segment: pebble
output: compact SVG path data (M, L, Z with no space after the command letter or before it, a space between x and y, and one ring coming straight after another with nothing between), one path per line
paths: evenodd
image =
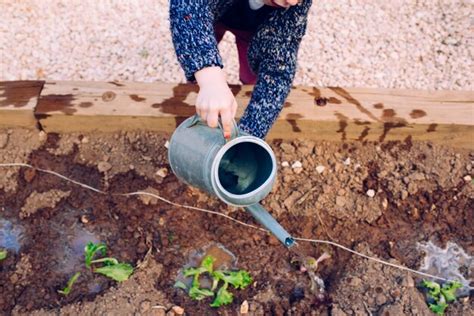
M9 138L8 134L0 134L0 149L4 149L7 146Z
M89 223L89 219L88 219L87 215L82 215L81 218L81 222L85 224Z
M288 153L292 153L296 150L295 149L291 144L287 143L281 143L280 148L281 148L283 152Z
M386 198L382 201L382 205L383 209L387 209L388 207L388 201Z
M408 193L406 190L402 190L401 193L401 199L404 200L408 197L409 194Z
M105 172L111 169L112 167L113 166L109 163L105 161L102 161L98 163L98 168L99 172Z
M385 295L381 294L377 294L375 300L377 304L377 305L381 306L385 304L387 301L387 297Z
M240 314L248 314L249 310L249 304L247 300L246 300L241 304L240 309Z
M168 169L166 168L160 168L156 173L156 175L162 178L165 178L168 174Z
M343 163L344 165L349 166L351 162L351 158L349 156Z
M290 166L288 161L283 161L281 164L282 167L289 167Z
M375 196L375 191L372 189L370 189L366 191L367 196L368 196L372 198Z
M337 196L336 199L336 205L340 207L342 207L346 204L346 200L345 198L341 196Z
M42 142L46 141L47 137L47 136L46 132L42 131L40 131L38 135L38 138L40 142Z
M81 141L81 143L85 144L89 143L89 138L86 136L84 136Z
M169 146L169 141L167 140L164 145L166 149L167 148L168 150Z
M296 174L300 174L303 170L303 168L295 168L293 169Z
M153 316L166 316L166 310L163 308L156 309L154 306L150 314Z
M146 313L150 311L151 309L151 301L147 300L145 300L140 303L140 312L142 313Z
M464 179L463 177L464 181L469 182L473 179L472 178L470 175L466 175L465 177L464 175Z
M325 168L324 166L320 165L319 164L316 168L316 171L320 174L324 172Z
M183 315L184 313L184 308L183 308L179 306L173 306L171 310L178 315Z
M302 168L303 165L302 164L300 161L296 161L292 164L291 168L292 167L293 169Z
M410 181L409 177L405 176L404 178L403 176L403 182L406 184L408 184Z

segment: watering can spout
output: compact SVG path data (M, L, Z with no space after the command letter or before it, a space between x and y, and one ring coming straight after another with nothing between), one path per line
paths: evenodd
M263 226L268 230L282 243L288 248L292 247L295 243L294 239L291 236L268 212L263 206L258 203L247 206L243 208L247 211Z

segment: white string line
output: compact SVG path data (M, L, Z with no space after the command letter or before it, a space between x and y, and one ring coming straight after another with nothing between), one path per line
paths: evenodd
M139 191L130 193L125 193L113 194L116 195L126 196L141 195L146 195L154 197L164 202L174 206L181 207L192 210L196 210L202 212L216 215L221 216L232 221L244 226L259 230L266 232L268 232L268 231L260 227L255 226L241 221L234 218L225 214L197 207L190 206L186 205L183 205L173 202L162 197L152 193L142 191Z
M364 254L353 250L340 244L330 241L325 240L309 239L297 237L292 238L296 240L314 243L331 245L342 249L356 255L375 262L402 270L412 272L412 273L448 282L454 281L445 278L422 272L400 265L395 264L373 257ZM192 206L182 205L171 201L152 193L141 191L126 193L116 193L111 195L125 196L144 195L151 196L171 205L188 209L202 212L224 217L225 218L244 226L266 232L269 232L264 229L238 220L225 214ZM0 167L25 167L34 169L46 173L54 175L62 179L100 194L107 194L107 192L102 191L93 187L71 179L56 172L49 170L38 168L28 164L22 163L0 163Z
M447 279L419 271L403 266L395 264L373 257L360 253L349 248L334 242L325 240L308 239L304 238L294 237L295 240L331 245L342 249L351 253L370 260L389 266L424 276L429 277L447 282L453 281L448 279Z
M54 175L69 182L71 182L75 184L85 188L101 194L108 194L105 192L88 185L79 182L62 175L56 172L50 170L38 168L28 164L22 163L2 163L1 165L0 163L0 167L25 167L37 170L46 173Z

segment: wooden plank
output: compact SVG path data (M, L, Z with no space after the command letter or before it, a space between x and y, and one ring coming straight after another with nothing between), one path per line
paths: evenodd
M45 81L5 81L0 83L0 127L21 127L36 128L36 121L34 115L34 109L37 104L40 93Z
M314 139L353 141L378 140L378 141L411 139L416 140L426 140L449 145L474 149L474 91L425 91L385 89L293 87L281 114L268 138L289 138L302 137ZM155 83L81 82L46 82L40 98L36 113L45 131L66 131L146 129L171 133L180 122L194 113L193 105L198 91L196 85ZM239 118L251 96L252 86L232 86L239 105Z

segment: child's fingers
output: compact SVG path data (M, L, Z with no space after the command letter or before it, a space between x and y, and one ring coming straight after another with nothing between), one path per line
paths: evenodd
M199 105L200 116L203 121L207 121L207 118L209 114L209 105L207 103L203 103Z
M196 111L197 115L203 119L205 119L203 111L204 107L203 104L204 104L201 98L200 99L200 95L199 94L195 104Z
M230 138L232 131L233 124L232 123L233 116L232 115L232 110L229 106L228 108L223 109L220 114L222 122L224 136L226 139Z
M232 118L235 118L238 106L237 101L236 103L235 97L232 104L232 113L231 111Z
M213 128L217 127L218 123L218 116L219 114L217 109L211 109L207 114L207 122L209 126L209 127Z

